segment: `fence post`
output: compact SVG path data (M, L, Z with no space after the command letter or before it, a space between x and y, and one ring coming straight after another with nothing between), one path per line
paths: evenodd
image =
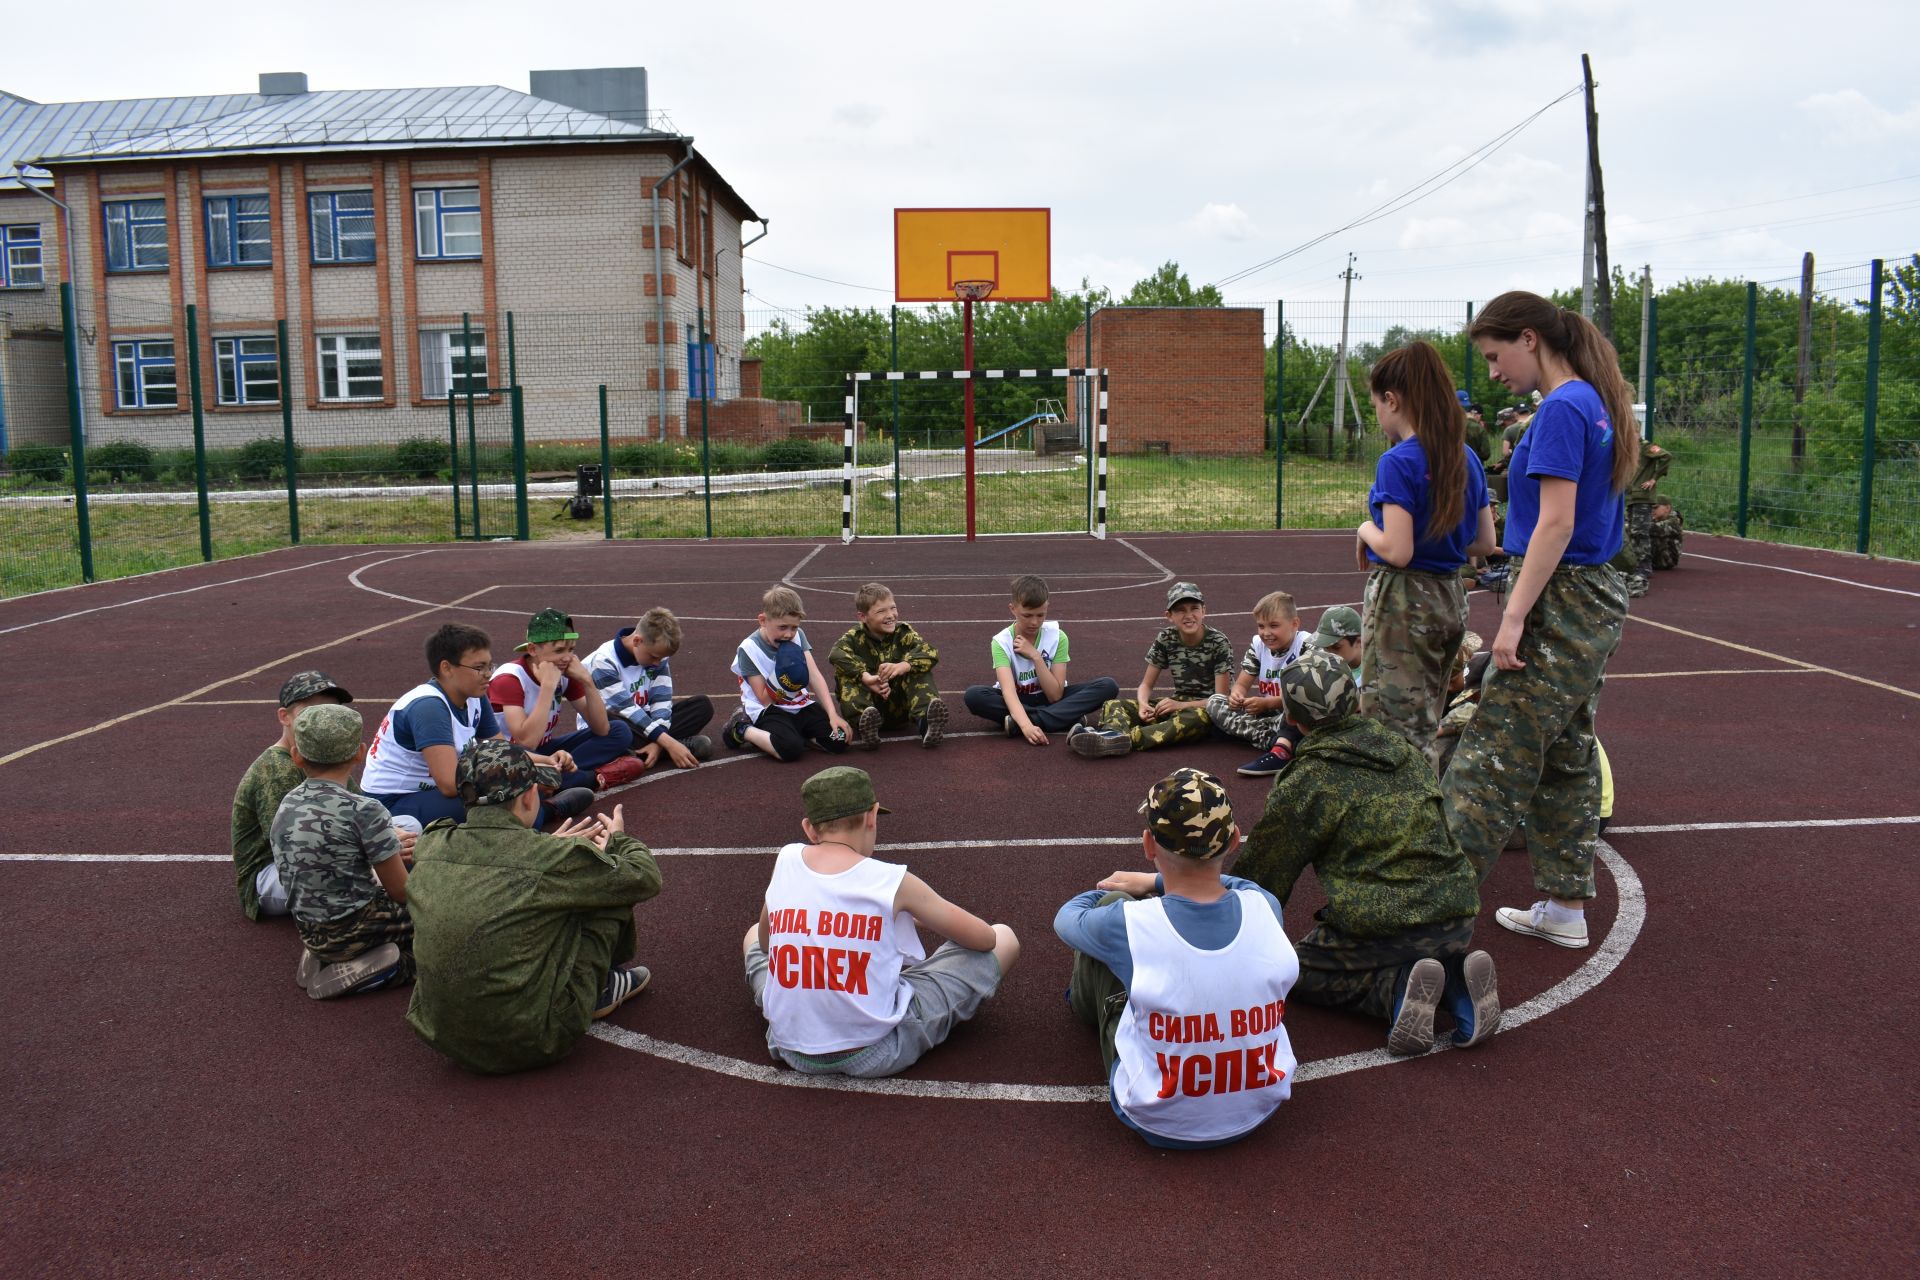
M1276 458L1275 469L1275 530L1283 529L1284 455L1285 445L1284 374L1284 300L1277 300L1276 306L1275 379L1275 401L1274 438Z
M1751 443L1757 300L1757 283L1748 282L1746 299L1741 407L1740 442L1736 527L1739 536L1746 537L1748 529Z
M517 386L508 387L511 413L512 449L515 497L515 538L521 541L530 540L529 505L525 431L522 390Z
M472 333L469 313L462 312L463 360L465 373L467 421L470 471L470 515L474 541L482 538L478 473L477 432L475 417L475 395L471 364L472 344ZM450 375L448 390L450 403L455 399Z
M450 484L454 523L454 538L457 542L464 537L461 510L460 485L460 456L458 432L457 402L450 389L447 400L450 440Z
M599 384L598 391L599 413L599 426L602 473L602 502L604 537L609 540L613 539L613 496L614 492L610 450L608 399L607 384Z
M200 542L203 561L212 561L210 517L199 348L197 306L189 303L186 308L190 403L193 428Z
M714 371L709 365L707 354L707 332L704 325L704 303L697 305L697 338L696 359L699 371L702 459L705 512L705 538L713 539L712 482L709 428L709 405L712 390L711 383Z
M1870 285L1871 295L1869 317L1865 396L1863 407L1863 452L1860 477L1860 502L1855 551L1868 555L1871 538L1871 522L1876 446L1877 411L1882 320L1883 260L1875 258L1871 265Z
M514 318L513 312L510 310L505 313L508 366L508 385L518 387Z
M1089 521L1094 519L1096 502L1096 482L1094 474L1095 416L1095 394L1094 383L1090 375L1082 377L1082 386L1085 403L1082 424L1086 437L1088 464L1088 482L1087 505ZM1084 301L1083 356L1082 367L1090 371L1093 365L1091 326L1093 317L1092 295L1090 290Z
M896 536L903 534L902 505L903 501L901 465L899 404L900 386L899 381L890 381L891 403L891 433L893 445L894 494ZM898 307L896 303L890 309L890 371L898 371Z
M1474 318L1474 305L1469 301L1466 305L1466 337L1463 354L1463 387L1470 403L1473 399L1473 378L1476 349L1470 334Z
M284 467L287 489L289 533L290 542L296 545L301 542L297 490L298 477L297 448L294 436L290 373L288 355L288 326L284 319L276 322L277 347L279 371L279 387L284 447Z
M76 530L83 582L92 583L95 579L91 539L86 447L79 376L78 330L72 283L64 282L60 285L70 446L76 510Z
M1648 301L1646 316L1647 332L1646 336L1647 354L1647 386L1641 390L1645 416L1644 441L1651 442L1654 438L1655 406L1655 393L1657 386L1658 335L1658 298L1654 297Z

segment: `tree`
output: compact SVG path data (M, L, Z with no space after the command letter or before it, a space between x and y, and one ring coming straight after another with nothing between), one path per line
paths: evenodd
M1176 262L1169 260L1148 277L1137 282L1122 300L1121 306L1217 307L1225 304L1218 288L1210 284L1195 289Z

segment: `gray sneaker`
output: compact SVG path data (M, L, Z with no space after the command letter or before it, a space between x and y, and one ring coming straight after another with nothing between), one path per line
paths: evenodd
M591 806L595 798L595 794L590 788L576 787L560 791L551 797L546 802L554 818L564 820L575 817Z
M1077 754L1085 758L1096 758L1127 755L1131 749L1131 740L1129 735L1118 730L1089 728L1083 725L1076 725L1069 733L1067 741L1070 748Z
M855 725L855 740L862 748L870 750L876 749L880 744L881 730L883 726L883 714L878 707L869 706L860 712Z
M699 734L686 739L682 744L699 762L709 762L714 757L714 744L712 738L704 734Z
M1445 988L1446 975L1444 967L1439 960L1429 957L1415 962L1390 1028L1387 1045L1389 1053L1396 1056L1409 1056L1426 1053L1433 1047L1435 1012Z
M925 748L932 748L938 746L943 738L949 715L946 703L937 697L931 700L921 723L921 745Z
M372 980L384 976L401 963L401 952L396 944L388 943L373 948L350 960L322 967L306 986L307 995L314 1000L325 1000L343 995Z
M302 954L296 970L296 983L303 990L307 989L313 980L325 966L312 952L303 947Z
M1491 955L1482 949L1468 954L1458 962L1458 981L1450 974L1445 998L1456 1022L1451 1041L1456 1048L1471 1048L1483 1042L1497 1032L1502 1016L1498 993L1495 964Z

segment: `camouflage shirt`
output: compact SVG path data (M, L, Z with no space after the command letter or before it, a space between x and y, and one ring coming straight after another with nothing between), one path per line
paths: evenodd
M864 625L856 625L841 636L831 648L828 661L842 680L858 682L860 675L874 671L883 663L906 662L914 675L923 675L931 671L939 661L937 651L907 623L899 623L892 635L876 639Z
M276 812L271 827L272 852L282 885L288 890L290 912L298 923L312 925L338 920L366 905L374 896L377 884L372 867L401 851L388 811L380 803L327 780L308 779L288 793Z
M1626 502L1631 505L1655 503L1657 496L1657 483L1666 477L1671 463L1671 454L1656 444L1649 442L1642 445L1637 466L1625 494ZM1649 481L1654 481L1655 488L1642 488Z
M1202 700L1215 693L1215 677L1219 675L1231 676L1236 670L1230 641L1224 633L1210 626L1205 627L1199 645L1189 646L1183 644L1177 627L1169 626L1159 632L1146 654L1146 663L1170 674L1173 686L1173 697L1180 700Z
M1296 748L1293 766L1274 783L1263 815L1248 838L1235 870L1286 902L1301 872L1311 865L1329 900L1322 919L1356 938L1386 938L1420 926L1474 917L1479 911L1478 878L1449 829L1437 780L1419 751L1370 716L1354 715L1310 732Z
M273 861L270 834L275 814L283 798L304 780L285 747L276 742L261 753L245 772L233 798L230 826L230 843L242 910L249 919L259 920L260 906L256 880L260 872Z

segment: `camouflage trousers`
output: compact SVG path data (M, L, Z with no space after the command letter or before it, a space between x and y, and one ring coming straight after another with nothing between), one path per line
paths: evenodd
M1627 604L1624 579L1613 567L1562 564L1555 570L1527 618L1517 655L1525 668L1511 672L1489 665L1478 711L1464 732L1442 785L1450 827L1484 883L1515 825L1524 819L1535 886L1548 896L1581 900L1595 896L1593 868L1601 787L1595 752L1594 719L1607 661L1619 643Z
M858 680L837 679L836 695L843 716L852 723L866 707L875 706L881 708L883 727L894 728L917 724L929 705L938 695L937 684L931 674L909 674L890 681L890 695L883 700L877 697L874 692Z
M1301 970L1288 999L1347 1010L1389 1020L1413 964L1426 957L1446 961L1465 955L1471 944L1475 919L1467 917L1457 920L1418 926L1387 938L1355 938L1321 921L1294 945Z
M1128 734L1133 752L1205 740L1210 736L1212 723L1204 706L1186 708L1172 715L1149 721L1142 719L1137 702L1126 697L1108 700L1101 709L1100 727Z
M1248 742L1260 750L1269 749L1284 732L1285 716L1283 711L1261 714L1230 708L1227 695L1214 694L1208 700L1204 709L1213 727L1223 735Z
M1076 951L1068 991L1068 1002L1075 1015L1097 1031L1106 1075L1110 1077L1117 1057L1115 1043L1117 1028L1128 1002L1128 991L1109 966L1099 959ZM1097 907L1128 900L1128 895L1113 890L1098 900Z
M1466 630L1466 589L1458 574L1439 574L1375 567L1366 582L1363 613L1361 710L1389 727L1432 760L1435 735L1447 701L1447 684Z
M1631 566L1628 572L1637 577L1650 578L1653 566L1653 543L1652 538L1653 506L1651 502L1627 503L1626 510L1627 544Z
M406 907L390 898L383 889L376 889L374 897L366 905L338 919L312 924L296 920L298 931L307 949L323 964L341 963L356 958L364 952L389 942L397 944L401 952L399 982L411 981L415 973L412 954L413 924Z

